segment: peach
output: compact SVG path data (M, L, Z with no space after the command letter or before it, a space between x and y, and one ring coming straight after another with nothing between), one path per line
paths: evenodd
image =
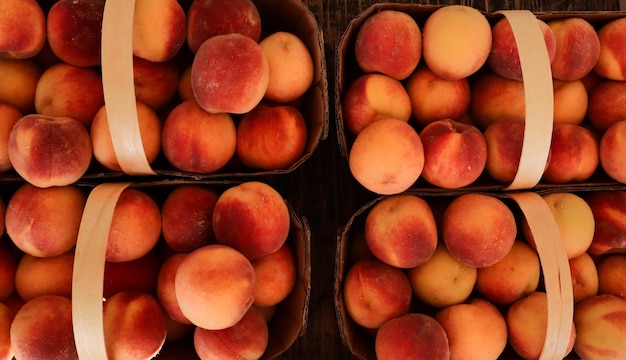
M554 113L553 122L558 123L581 124L587 115L588 105L588 94L584 84L581 79L572 80L568 81L553 79Z
M502 306L509 305L519 299L537 290L539 284L541 269L538 255L533 248L523 241L517 240L511 249L501 260L490 266L484 267L477 270L476 289L483 297L496 305Z
M92 68L75 66L64 63L58 63L46 69L41 76L37 85L35 95L35 109L39 114L57 117L71 117L80 121L88 129L94 117L98 111L104 104L104 96L102 80L100 73Z
M282 103L288 103L297 100L309 89L313 82L315 69L312 56L306 45L298 36L293 33L284 31L279 31L270 34L262 40L259 44L268 62L269 70L269 76L268 85L264 97L267 100Z
M411 284L413 293L419 300L428 305L438 308L443 308L452 305L461 303L468 299L474 289L477 277L477 269L463 264L452 257L444 245L440 243L431 258L423 264L408 270L408 274Z
M581 301L594 296L598 294L599 282L599 278L597 268L595 263L591 256L587 253L583 253L577 257L569 259L569 266L571 275L573 296L574 303L577 303Z
M270 307L276 305L282 301L290 294L296 283L296 264L294 255L292 251L287 245L283 245L279 250L251 262L255 272L256 284L254 305L260 307Z
M517 174L521 157L524 135L525 123L523 119L517 118L510 118L497 121L489 125L483 133L487 146L487 158L485 166L486 173L492 178L498 182L506 184L511 183Z
M509 253L515 242L517 233L517 225L513 213L502 200L490 195L477 193L468 193L456 197L446 208L443 216L442 233L443 240L450 254L459 261L469 266L473 266L478 268L493 265L502 259Z
M72 306L70 298L53 295L44 295L26 302L23 306L15 315L10 331L10 335L14 353L15 359L50 359L53 353L55 359L78 359L72 323Z
M522 298L511 304L506 315L506 319L508 327L508 337L510 345L518 355L526 359L539 359L543 349L547 331L548 311L548 301L546 293L542 292L534 292ZM568 345L561 357L565 357L572 349L577 336L576 331L577 327L573 321Z
M192 88L191 83L191 70L192 66L191 65L185 68L184 68L180 76L178 87L178 96L183 102L189 100L195 99Z
M157 287L157 282L158 274L161 264L160 256L156 251L152 251L147 254L135 260L120 262L115 262L105 261L103 296L105 299L115 294L124 290L141 290L147 292L154 292Z
M101 33L105 0L84 0L80 1L68 0L59 0L54 3L47 15L47 36L50 47L56 56L64 62L72 65L86 67L100 65Z
M450 352L450 358L467 359L497 359L503 352L507 344L507 327L505 319L496 306L486 300L479 298L474 298L466 303L453 305L438 311L435 318L447 334Z
M443 79L436 75L427 66L421 66L410 75L406 82L405 87L411 101L412 113L412 117L420 126L425 126L432 122L448 118L454 120L461 119L468 110L471 98L470 93L470 87L468 79L464 78L452 81Z
M9 137L9 158L16 172L29 183L39 187L62 186L72 184L79 180L87 171L91 162L92 152L90 137L85 127L78 120L68 117L54 117L35 114L30 114L21 118L15 125Z
M380 260L389 265L401 268L412 268L422 264L429 260L435 251L438 239L436 222L432 211L428 203L420 197L406 194L407 195L393 195L378 202L370 209L365 221L365 236L367 244L372 253Z
M612 80L626 80L626 58L624 57L623 46L626 42L626 39L623 34L623 30L626 25L626 20L620 19L614 19L600 27L597 33L600 44L600 53L594 68L595 73L604 78Z
M53 295L64 296L70 298L72 294L72 278L74 259L74 252L71 250L60 255L42 258L26 254L20 259L15 276L15 288L17 292L24 301L28 301L37 297L45 295Z
M157 298L163 309L169 318L181 324L191 324L188 318L184 316L181 310L176 297L175 284L175 279L178 267L183 260L187 255L187 253L177 253L164 260L158 272L156 294Z
M117 293L104 302L103 311L103 320L104 334L107 353L109 359L151 359L157 355L165 342L167 321L162 309L153 295L140 291L128 290Z
M361 75L351 83L343 97L342 104L342 110L343 122L346 128L351 134L356 135L368 125L375 121L382 119L391 118L402 120L408 122L411 116L412 110L411 101L406 89L401 82L386 75L375 73Z
M307 124L301 112L296 107L288 105L273 105L261 103L241 118L237 127L236 153L243 164L251 168L266 170L275 170L286 169L295 163L302 155L307 144Z
M492 28L492 47L487 62L490 69L498 75L509 79L518 80L522 80L522 74L517 44L515 40L513 32L508 19L505 16L494 24ZM543 20L537 19L542 34L548 55L550 63L555 56L556 48L556 38L551 28Z
M176 187L172 192L168 194L161 208L162 224L162 231L163 237L169 248L177 252L187 252L192 251L205 245L216 243L216 239L213 232L212 219L213 211L219 195L216 191L206 187L188 184Z
M208 0L193 0L187 11L187 43L192 52L196 53L203 42L214 36L235 33L243 34L258 42L261 35L261 18L257 8L252 0L242 0L230 1L226 3Z
M135 260L145 255L153 249L159 240L161 232L161 215L159 207L156 203L148 194L141 190L133 188L125 188L119 197L114 211L107 244L106 255L106 260L112 262L119 262ZM141 217L136 215L141 213Z
M251 262L279 250L285 243L290 232L290 214L286 203L279 192L267 184L259 181L247 181L229 188L220 195L214 208L212 220L214 232L218 243L232 247L243 253Z
M0 38L0 58L7 58L22 59L34 57L43 47L46 40L46 17L39 3L35 0L19 1L21 0L12 0L8 1L3 1L0 5L0 12L2 20L0 22L0 33L3 35Z
M484 130L488 128L491 124L501 120L513 118L524 119L525 113L525 105L524 86L523 82L506 78L498 75L492 72L487 71L477 74L471 84L471 99L468 111L472 119L480 129Z
M349 269L343 282L342 291L345 307L348 315L359 325L369 329L378 329L389 320L408 313L410 307L412 294L410 282L405 272L398 268L393 267L375 259L363 259L353 264Z
M232 117L229 113L210 114L202 109L195 100L188 100L176 106L167 117L162 127L161 140L163 153L172 166L182 171L198 173L211 173L217 171L226 165L236 152L236 127Z
M597 84L589 94L589 102L587 115L590 124L597 130L602 133L606 131L609 127L615 123L626 119L624 115L624 101L626 101L626 85L623 81L609 80L602 80Z
M14 314L18 312L25 303L25 301L20 297L18 293L14 291L10 296L2 301L2 305L3 304L9 307L13 313Z
M626 300L620 298L612 295L599 295L580 302L575 308L574 313L574 320L577 331L576 342L574 346L574 350L579 357L587 359L613 359L624 358L626 355L626 347L624 340L626 333L626 317L623 316L626 312Z
M8 141L14 125L23 115L21 111L11 104L0 101L0 117L2 120L0 123L0 173L11 170L13 167L10 161L8 153Z
M87 197L85 193L77 187L72 185L43 188L39 188L30 184L24 184L14 193L7 205L5 221L7 234L18 248L28 254L40 257L44 257L60 255L74 247L76 243L81 220Z
M624 139L626 136L626 120L622 121L619 121L609 127L601 136L599 143L599 162L601 167L610 178L622 183L626 183L626 173L623 162L623 154L626 153L626 147L624 144Z
M2 301L9 297L15 289L15 277L18 259L12 248L6 243L2 242L0 245L0 301ZM3 205L0 205L0 221L3 221Z
M452 5L439 8L429 15L423 26L423 57L427 66L437 75L448 80L456 80L468 77L478 71L486 62L492 46L492 39L491 26L485 16L478 10L466 5Z
M0 101L5 102L17 108L23 113L29 113L34 111L35 95L37 84L43 71L40 65L33 59L0 59L0 70L3 80L0 84Z
M579 80L592 70L599 58L600 52L600 43L598 34L592 25L584 19L579 17L569 17L549 21L548 25L552 30L555 36L556 42L556 51L554 57L551 63L552 76L556 79L563 80Z
M175 61L153 62L137 57L133 57L133 70L136 99L156 111L162 111L176 96L180 79L180 74Z
M139 0L135 2L135 7L133 21L133 53L134 55L153 62L161 62L166 61L174 57L179 51L185 43L187 24L186 14L180 3L175 0Z
M210 38L201 45L194 57L191 73L191 81L193 92L198 103L206 112L215 113L226 112L236 114L243 114L253 109L262 99L268 87L269 79L269 66L268 61L259 44L247 36L237 33L223 35L218 35Z
M422 34L418 24L411 16L404 12L392 10L383 10L373 14L364 21L357 33L354 48L356 60L361 70L367 73L378 72L399 80L404 80L415 70L422 56Z
M405 121L401 120L388 118L375 121L362 130L358 135L353 143L348 155L349 167L352 175L363 187L372 192L384 195L396 194L404 191L411 187L419 178L424 166L424 151L422 142L416 130Z
M11 343L10 334L11 323L12 323L14 316L14 312L6 305L0 302L0 360L9 360L13 359L13 348Z
M215 330L203 329L198 326L194 332L193 340L195 349L200 358L207 359L217 359L232 360L239 359L248 360L259 359L265 353L269 339L269 331L267 323L259 311L252 307L246 313L241 320L231 327L225 329Z
M419 134L423 144L425 161L422 176L429 183L436 186L453 189L464 187L471 184L478 179L483 172L487 162L487 143L483 134L477 127L450 119L442 119L430 123L423 128Z
M410 313L390 320L384 323L380 328L375 337L375 346L376 358L380 360L406 358L419 358L435 360L449 359L451 355L448 336L442 326L432 317L428 315L416 313Z
M599 262L597 266L598 282L598 294L608 294L616 296L626 300L626 254L612 254Z
M622 253L626 251L626 236L624 236L626 227L626 192L618 190L598 190L584 195L583 198L591 208L595 222L595 230L593 238L588 250L591 255L600 255L612 253Z
M232 248L224 245L207 245L188 254L179 265L175 277L175 294L182 313L191 322L199 327L210 330L218 330L231 327L241 320L253 303L255 295L255 275L253 266L243 254Z
M103 105L96 113L91 124L90 133L94 158L102 165L109 170L119 172L123 171L118 160L112 140L106 109L106 105ZM137 121L141 138L141 141L147 163L153 163L159 155L161 148L161 137L162 127L161 120L153 109L140 101L136 101L137 115Z

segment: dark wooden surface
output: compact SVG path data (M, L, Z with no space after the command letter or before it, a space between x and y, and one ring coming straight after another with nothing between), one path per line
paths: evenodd
M320 142L314 154L299 168L289 174L266 179L280 190L297 212L306 218L310 225L312 234L311 249L312 275L312 290L306 331L280 359L355 359L340 340L333 298L333 281L334 263L337 234L354 212L375 196L360 187L353 179L347 167L347 160L340 156L335 131L334 103L335 47L350 20L377 1L365 0L304 0L316 17L324 35L329 84L330 106L330 129L328 138ZM619 10L619 0L564 0L548 1L544 0L450 1L423 1L422 4L464 4L489 12L505 9L526 9L536 12L600 10L605 11ZM405 0L396 3L413 3Z

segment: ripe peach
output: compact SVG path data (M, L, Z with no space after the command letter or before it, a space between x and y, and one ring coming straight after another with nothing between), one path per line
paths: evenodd
M588 94L584 84L580 79L568 81L553 79L554 109L553 108L554 116L553 121L556 123L581 124L587 115L588 105Z
M375 121L382 119L391 118L402 120L408 122L411 116L412 108L411 101L406 89L401 82L386 75L375 73L368 73L360 76L350 84L342 99L342 112L344 125L351 134L356 135L368 125Z
M577 303L581 301L594 296L598 294L599 282L599 277L595 262L589 254L585 252L577 257L569 259L569 266L571 275L573 296L574 303Z
M487 161L487 143L483 134L477 127L450 119L442 119L430 123L423 128L419 134L423 144L425 161L422 175L425 180L436 186L453 189L464 187L471 184L479 178L485 168Z
M2 242L0 245L0 301L2 301L9 297L15 289L15 278L18 259L9 244ZM3 216L2 216L4 205L0 205L0 221L3 220ZM0 228L4 226L3 224Z
M56 359L78 359L72 323L72 306L70 298L53 295L45 295L33 299L25 303L21 309L16 313L10 331L10 337L16 359L50 359L53 353Z
M362 130L356 138L349 152L349 167L352 175L365 188L375 193L386 195L395 194L405 191L417 181L422 172L424 164L424 151L422 142L416 130L405 121L401 120L388 118L375 121Z
M212 216L215 205L219 196L217 192L209 188L190 184L177 186L166 198L161 208L162 224L162 231L163 237L169 248L177 252L187 252L192 251L205 245L216 243L216 239L213 231L212 220Z
M153 295L145 292L133 290L128 290L117 293L106 300L103 306L103 322L105 342L109 359L150 359L157 355L165 342L166 334L166 317L161 307Z
M599 147L599 159L602 169L613 179L622 183L626 183L626 172L623 165L623 155L626 151L626 147L624 145L624 138L626 135L626 120L622 121L619 121L612 125L601 135Z
M479 11L469 6L463 5L452 5L439 8L429 15L423 27L423 55L426 65L437 75L448 80L457 80L470 76L480 69L487 60L492 46L492 39L491 26L484 15Z
M487 127L483 134L487 144L487 158L485 168L488 175L498 182L506 184L511 183L517 174L521 157L523 143L525 123L523 119L517 118L510 118L494 122Z
M508 254L515 242L517 231L517 225L513 213L502 200L490 195L475 193L468 193L456 197L446 208L443 216L442 231L443 240L450 254L459 261L469 266L484 267L495 264Z
M247 36L237 33L223 35L218 35L210 38L202 44L195 55L192 66L191 75L192 89L198 103L206 112L215 113L226 112L236 114L243 114L253 109L262 99L267 89L269 81L269 64L259 44Z
M589 94L589 103L587 116L590 124L597 130L602 133L606 131L609 127L615 123L626 119L624 115L624 101L626 101L626 85L623 81L609 80L601 80Z
M612 295L599 295L578 303L574 311L574 321L576 325L577 334L574 349L577 355L586 359L616 359L626 357L626 347L624 340L626 333L626 317L623 316L626 312L626 300L620 298Z
M0 59L0 69L3 79L0 83L0 101L5 102L17 108L24 114L33 112L34 108L36 87L43 70L39 64L33 59Z
M161 137L163 153L172 166L182 171L198 173L210 173L215 172L224 167L236 152L236 127L232 116L227 113L211 114L202 109L195 100L188 100L176 106L170 113L163 124Z
M255 295L255 274L252 264L243 254L232 248L224 245L207 245L188 254L179 265L175 277L175 294L182 313L191 322L199 327L211 330L225 329L234 325L241 319L252 305Z
M12 169L12 165L9 158L8 151L8 142L12 128L23 115L21 111L11 104L0 101L0 117L3 121L0 121L0 173L5 172Z
M435 251L438 239L436 222L432 211L428 203L418 196L408 195L393 195L378 202L370 209L365 221L365 236L367 244L372 253L380 260L389 265L401 268L413 268L429 260Z
M194 333L193 340L195 349L200 358L207 359L211 358L228 360L233 359L259 359L265 353L269 339L269 331L267 323L261 314L256 308L252 307L246 313L241 320L231 327L225 329L215 330L210 330L197 327Z
M26 302L37 297L45 295L53 295L64 296L70 298L72 294L72 278L74 259L74 253L72 249L60 255L49 257L39 257L26 254L20 259L15 275L15 288L20 297Z
M115 151L112 139L105 105L100 108L95 115L91 124L90 133L94 158L103 166L112 171L122 172L123 170L120 165ZM161 135L162 125L160 119L154 110L140 101L136 101L137 113L137 120L143 148L147 162L152 164L161 151Z
M460 119L468 110L471 98L469 80L465 78L451 81L443 79L436 75L426 66L421 66L410 75L406 82L406 90L411 101L413 119L420 125L425 126L432 122L443 119L449 118L455 120Z
M613 253L622 253L626 247L626 238L625 234L626 224L626 192L618 190L601 190L585 194L583 198L591 208L595 222L595 230L593 238L588 250L591 255L599 255Z
M290 231L290 215L287 205L279 192L267 184L259 181L247 181L229 188L220 195L214 208L212 222L217 241L221 244L233 247L242 253L251 261L257 260L278 250L284 245Z
M468 111L472 119L480 129L485 130L491 124L501 120L513 118L524 119L525 113L525 105L524 86L523 82L506 78L498 75L492 72L487 71L477 75L471 85L471 99Z
M477 270L476 289L484 298L499 306L508 305L521 298L537 290L539 284L541 269L538 255L533 248L523 241L517 240L509 252L501 260L490 266L484 267Z
M176 296L175 285L175 279L177 270L180 264L187 255L187 253L176 253L164 260L158 272L156 295L163 309L168 316L175 321L182 324L191 324L188 318L182 313Z
M10 329L15 313L6 305L0 302L0 360L9 360L13 359L13 348L11 344L10 333Z
M182 102L189 100L195 100L191 84L191 65L185 68L184 68L180 76L178 87L178 95Z
M314 77L314 65L312 56L305 43L296 35L290 32L283 31L279 31L271 34L261 40L259 44L268 62L269 70L269 77L268 86L264 95L266 100L282 103L288 103L296 100L306 93L313 81Z
M551 63L552 74L553 78L561 80L577 80L582 78L593 69L600 55L600 43L598 35L595 29L589 22L582 18L578 17L570 17L562 19L552 20L548 22L548 26L552 29L556 40L556 50L554 58Z
M356 60L361 70L367 73L376 72L384 74L401 81L406 78L415 70L422 56L422 33L417 23L411 16L404 12L392 10L383 10L373 14L363 22L357 33L354 48Z
M100 65L101 32L105 0L84 0L80 1L68 0L58 0L50 9L47 15L47 39L52 50L57 57L68 64L85 67Z
M287 245L283 245L279 250L267 255L252 262L255 273L256 280L255 299L253 304L258 307L268 307L276 305L283 300L290 294L296 283L296 265L294 256L292 251Z
M508 19L505 16L494 24L492 28L492 47L487 62L491 70L498 75L509 79L518 80L522 80L522 74L517 44L515 40L513 32ZM538 23L541 30L550 62L554 58L556 50L556 38L551 28L543 20L537 19Z
M43 47L46 40L46 17L39 3L35 0L20 1L18 0L7 0L0 3L0 35L0 58L7 58L22 59L34 57Z
M295 163L302 155L307 144L307 123L298 108L288 105L273 105L261 103L241 118L237 127L236 152L243 164L251 168L270 170L286 169Z
M194 0L187 11L187 19L188 23L187 32L187 43L192 52L196 53L203 42L208 39L214 36L235 33L240 33L245 35L258 42L261 35L261 20L260 15L256 6L252 0L242 0L230 1L226 3L207 0Z
M414 313L410 313L390 320L384 323L380 328L375 337L375 350L377 359L419 358L435 360L449 359L451 355L448 336L442 326L432 317L424 314Z
M176 62L172 61L158 62L153 62L137 57L133 57L133 70L136 99L145 104L157 112L164 109L175 97L177 93L180 79L180 74Z
M542 292L534 292L520 299L515 302L510 306L506 316L509 343L517 354L526 359L539 359L541 353L543 349L547 331L548 311L548 301L546 293ZM576 327L573 321L568 345L563 356L564 357L572 350L576 337Z
M135 188L126 188L121 194L118 200L114 211L107 244L106 256L106 260L112 262L119 262L135 260L145 255L153 249L160 238L161 230L161 215L159 207L153 199L143 191ZM141 217L136 215L141 213Z
M507 327L505 319L496 306L482 298L474 298L468 302L447 307L437 312L435 318L447 334L450 351L450 358L477 359L496 359L502 354L507 344Z
M626 254L613 254L599 261L597 266L598 282L598 294L608 294L616 296L626 300Z
M26 253L34 256L45 257L59 255L71 249L75 246L87 196L81 189L72 185L40 188L30 184L24 184L14 193L7 205L5 220L6 224L6 232L17 247Z
M440 243L431 258L423 264L408 270L408 275L411 283L413 294L420 300L426 304L438 308L442 308L452 305L461 303L468 299L474 288L477 277L477 269L463 264L450 255L448 251L442 243Z
M595 73L604 78L614 80L626 80L626 60L622 49L626 40L623 35L623 30L626 25L626 20L620 19L615 19L602 26L597 32L600 43L600 52L599 57L594 67Z
M187 21L185 11L177 0L139 0L135 2L133 22L133 53L134 55L153 62L161 62L166 61L174 57L179 51L185 43L187 26Z
M405 272L398 268L393 267L375 259L364 259L355 263L350 267L344 280L342 292L346 310L351 319L361 326L371 329L380 328L385 322L409 312L412 294L410 282Z
M54 117L35 114L31 114L23 117L17 122L12 130L9 140L9 158L16 172L28 182L38 187L65 186L76 182L85 174L91 162L92 152L90 137L85 127L78 120L68 117Z

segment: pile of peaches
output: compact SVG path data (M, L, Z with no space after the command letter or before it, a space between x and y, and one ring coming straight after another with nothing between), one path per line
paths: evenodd
M538 255L534 233L520 210L507 196L485 193L466 193L456 196L429 196L411 192L380 197L352 218L351 224L342 235L341 268L337 289L341 328L347 333L354 352L364 359L482 359L511 358L538 359L542 353L547 334L548 300L542 262L547 261ZM622 253L625 246L626 191L607 190L576 193L557 191L540 194L553 216L565 248L571 274L571 288L574 304L571 332L566 328L569 340L562 356L578 356L584 359L623 359L626 355L626 321L626 255Z
M191 1L187 10L176 0L136 0L133 22L132 47L136 108L143 149L149 164L161 157L176 170L196 174L213 174L232 164L234 169L269 170L285 169L300 159L307 144L307 124L299 108L300 100L311 86L314 76L314 63L310 51L299 37L288 31L264 32L259 11L251 0L220 2L201 0ZM101 58L101 35L105 4L104 0L52 0L45 11L37 0L3 0L0 5L0 72L2 76L0 87L0 172L14 170L27 181L38 186L66 185L76 181L95 163L109 171L122 172L115 153L108 124L101 68L102 61L116 61Z
M456 189L475 184L480 177L499 184L510 184L517 172L524 137L525 99L519 53L509 20L503 16L488 16L466 5L441 6L419 20L400 10L384 9L371 13L355 31L354 41L344 45L354 51L354 66L359 70L348 81L341 96L341 121L350 143L348 157L351 172L357 181L372 192L388 195L403 192L421 179L439 188ZM615 181L626 183L624 160L626 129L623 100L626 93L626 61L623 50L626 19L619 18L595 25L580 17L537 20L547 54L551 69L554 100L553 129L548 158L541 180L548 184L582 183L601 169Z
M103 298L104 337L109 359L150 359L159 354L166 342L171 343L191 335L196 353L201 358L229 358L235 354L251 359L260 358L265 352L271 339L285 334L273 334L269 325L299 281L298 235L294 227L292 213L279 193L266 183L251 181L224 188L187 183L156 192L149 188L129 187L123 190L115 208L106 249ZM44 359L56 354L56 359L76 359L77 355L72 318L72 281L77 237L88 193L85 188L73 185L42 188L25 184L18 187L6 204L0 203L0 232L5 240L0 248L0 359ZM297 323L297 319L289 318L290 323Z

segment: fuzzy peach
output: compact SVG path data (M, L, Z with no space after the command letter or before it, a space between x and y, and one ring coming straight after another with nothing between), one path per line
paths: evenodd
M15 288L20 297L26 302L37 297L45 295L53 295L64 296L70 298L72 294L72 278L74 259L74 252L71 250L56 256L42 258L26 254L21 257L15 273Z
M616 296L626 300L626 254L613 254L599 261L597 266L598 284L598 294L608 294Z
M600 255L612 253L621 253L626 252L626 236L624 236L626 227L626 192L619 190L601 190L586 194L582 197L591 208L595 222L595 230L593 238L588 250L591 255Z
M260 307L268 307L276 305L285 299L292 291L296 283L296 279L297 275L295 258L293 252L287 245L283 245L281 248L274 252L252 262L255 273L256 280L256 284L254 305Z
M487 127L483 134L487 144L487 158L485 170L488 175L498 182L506 184L511 183L517 174L521 157L525 124L524 120L519 118L511 118L494 122Z
M172 101L176 100L176 96L180 80L180 73L176 62L172 60L163 62L153 62L137 57L133 57L133 73L136 99L158 112L165 109Z
M377 359L418 358L437 360L449 359L451 354L448 336L442 326L432 317L428 315L416 313L410 313L390 320L384 323L376 334L375 339L375 351Z
M626 137L626 120L622 121L619 121L612 125L601 135L599 147L599 161L602 168L607 175L618 182L625 183L626 181L626 171L624 170L623 159L622 155L626 152L626 148L624 145L624 137Z
M626 319L624 315L626 312L626 300L612 295L599 295L578 303L574 311L574 321L577 333L574 349L577 355L586 359L613 359L624 358L626 355L626 346L623 340L626 335Z
M554 79L565 80L579 80L592 70L599 58L600 52L600 43L598 35L593 26L586 20L580 17L573 16L568 18L552 20L548 22L548 26L552 29L556 40L556 50L554 58L551 64L552 75Z
M471 99L468 111L472 119L480 129L485 130L493 123L510 118L524 119L525 111L525 105L524 86L523 82L506 78L489 71L475 75L476 76L471 84Z
M13 127L18 120L23 117L22 112L14 106L8 103L0 102L0 117L3 121L0 121L0 173L5 172L12 169L13 167L10 161L8 153L8 141Z
M0 59L0 69L3 79L0 83L0 101L5 102L17 108L24 114L29 113L34 111L35 97L36 87L43 70L37 61L33 59Z
M39 53L43 47L46 40L46 17L39 3L35 0L7 0L1 2L0 7L0 41L0 58L10 58L23 59L33 57Z
M594 68L595 73L604 78L614 80L626 80L626 59L624 56L623 47L626 43L626 39L623 35L623 29L626 28L626 20L619 18L608 22L599 28L597 33L600 43L600 54Z
M572 282L573 299L575 304L581 301L594 296L598 294L599 284L599 276L596 265L593 258L586 252L576 257L569 259L569 265Z
M188 318L184 316L181 310L176 297L175 284L175 279L177 270L180 264L187 255L187 253L176 253L164 260L158 272L156 295L163 309L168 316L175 321L182 324L191 324Z
M133 38L133 53L134 55L153 62L161 62L166 61L174 57L185 44L187 25L187 20L185 11L180 3L175 0L137 0L135 3L132 34Z
M602 133L606 131L610 126L617 122L625 120L623 105L626 100L626 83L622 81L610 80L602 80L597 84L589 94L588 119L593 128Z

